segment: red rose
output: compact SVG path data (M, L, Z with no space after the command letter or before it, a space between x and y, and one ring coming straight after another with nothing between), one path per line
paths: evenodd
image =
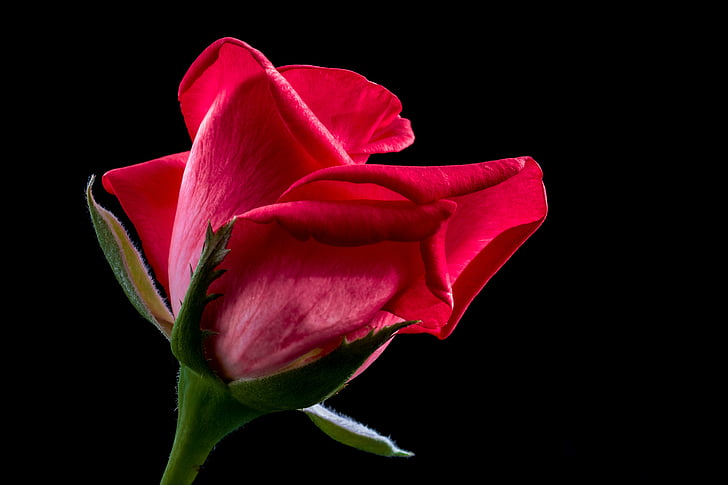
M205 343L212 367L227 381L265 376L314 360L333 350L345 336L350 342L372 331L405 320L422 320L397 333L428 333L444 338L452 332L470 302L488 280L543 221L547 209L540 167L530 158L524 157L467 165L432 167L412 167L365 164L370 154L402 150L414 141L409 121L399 116L401 106L394 94L351 71L305 66L274 67L262 54L240 41L226 37L207 48L184 76L179 92L182 113L193 141L190 151L111 171L103 176L104 188L116 195L140 236L145 256L168 295L175 316L189 286L191 269L198 263L208 222L216 229L236 217L223 268L228 271L212 284L211 292L224 294L205 308L201 327L215 333Z

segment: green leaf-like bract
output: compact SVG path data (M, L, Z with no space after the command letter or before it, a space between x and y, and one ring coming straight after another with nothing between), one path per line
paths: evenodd
M341 344L336 350L309 364L273 375L255 379L233 381L229 385L229 389L240 402L251 408L269 412L307 408L326 399L340 390L371 354L392 337L397 330L417 322L407 320L382 329L350 343L344 337Z
M119 220L109 211L100 206L95 200L91 190L95 177L91 176L86 189L86 200L98 241L107 260L117 280L132 304L143 317L158 327L163 334L169 338L172 332L173 317L156 288L153 280L139 252L135 247Z
M381 435L375 431L351 419L321 405L316 405L302 410L320 430L336 441L363 451L390 457L409 457L415 454L400 448L389 438Z
M205 241L199 261L196 268L192 274L190 284L172 330L171 344L172 352L181 363L193 371L203 376L217 378L209 366L206 359L203 345L205 334L200 327L200 323L205 306L211 301L223 295L217 294L208 294L208 290L211 283L222 275L225 271L215 269L230 251L225 247L231 235L235 220L234 218L215 232L208 226Z

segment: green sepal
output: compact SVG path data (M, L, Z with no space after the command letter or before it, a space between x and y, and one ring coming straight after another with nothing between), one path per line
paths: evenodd
M229 252L226 246L231 235L235 220L233 219L214 232L208 224L204 245L196 269L192 272L191 281L172 330L171 341L171 346L174 356L185 366L202 376L217 378L209 366L205 356L203 344L208 332L201 330L200 324L205 305L222 295L207 293L211 283L222 275L225 271L215 269Z
M229 388L235 398L248 407L266 412L300 409L309 407L321 402L339 391L366 360L398 330L404 327L419 322L407 320L382 329L377 332L373 331L366 336L350 343L344 338L337 349L312 363L276 374L256 379L247 379L234 381L229 384Z
M302 410L319 429L336 441L363 451L387 457L412 457L414 453L399 448L392 440L353 420L319 404Z
M92 186L96 177L92 176L89 181L86 188L86 198L91 218L99 244L116 278L129 300L141 315L156 326L167 338L171 337L174 318L157 289L140 253L136 248L119 220L109 211L100 206L95 200L92 193Z

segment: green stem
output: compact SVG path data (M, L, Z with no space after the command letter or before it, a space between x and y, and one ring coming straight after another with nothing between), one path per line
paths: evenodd
M180 367L178 398L178 416L176 432L173 447L160 485L188 485L192 483L213 447L226 435L262 414L244 406L233 398L223 383L207 377L202 377L184 366Z

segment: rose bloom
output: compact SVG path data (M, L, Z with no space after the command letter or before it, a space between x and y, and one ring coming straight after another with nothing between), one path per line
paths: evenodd
M236 217L227 256L220 267L228 271L211 285L210 292L224 294L206 307L200 327L215 333L204 342L211 367L226 381L262 377L308 363L335 349L345 337L350 342L399 321L422 321L399 330L397 334L428 333L444 339L452 332L471 301L491 277L544 220L547 209L541 169L529 156L467 165L416 167L367 164L370 154L401 151L415 140L408 120L400 116L401 104L391 92L351 71L299 65L275 68L261 53L237 39L224 38L207 47L185 75L178 90L181 110L192 141L191 150L107 172L102 179L105 189L116 196L137 231L148 262L168 296L174 315L178 313L202 249L208 222L216 229Z

